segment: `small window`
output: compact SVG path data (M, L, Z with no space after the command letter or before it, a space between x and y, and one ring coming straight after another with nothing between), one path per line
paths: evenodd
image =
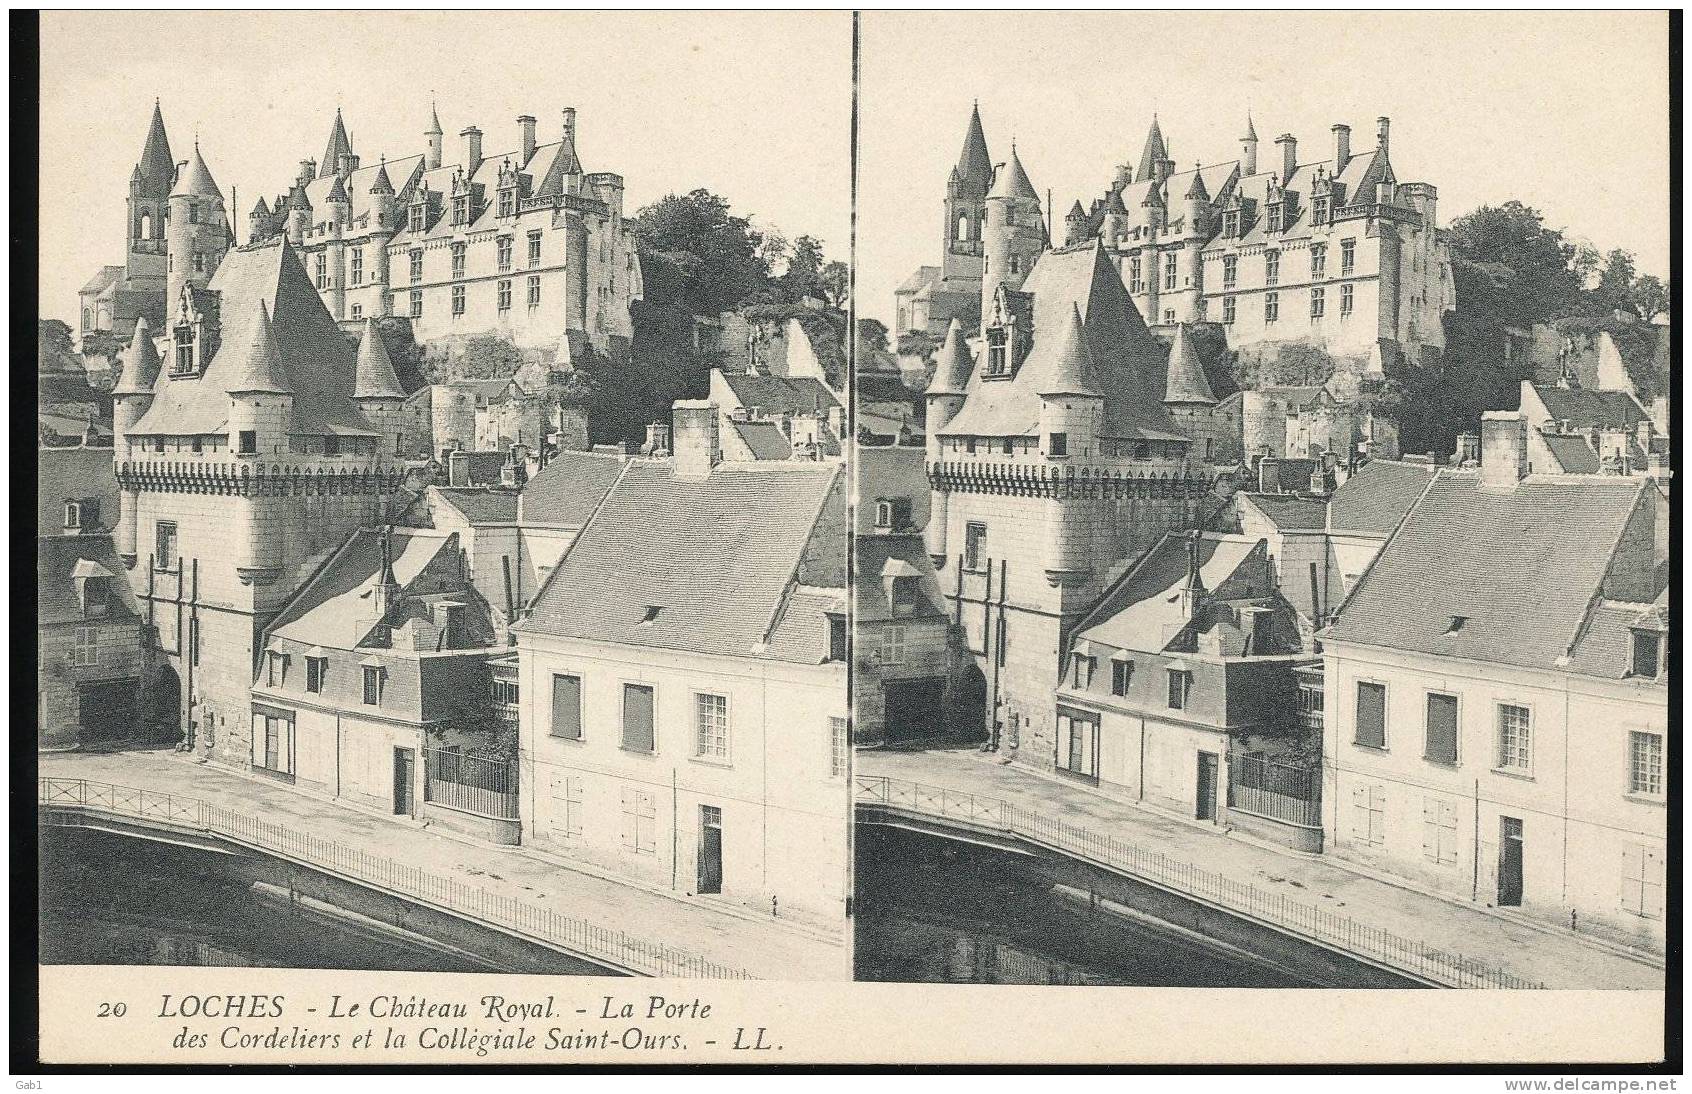
M1344 239L1341 243L1341 275L1351 275L1355 271L1356 243L1355 239Z
M1266 293L1264 300L1264 323L1274 323L1278 321L1279 310L1278 301L1278 293Z
M311 693L318 694L323 693L326 678L327 658L321 657L307 657L305 661L306 669L306 690Z
M1341 287L1341 296L1340 313L1342 317L1351 315L1354 311L1355 299L1355 287L1351 284L1346 284Z
M1189 708L1193 677L1189 670L1171 669L1168 673L1168 707L1172 710L1185 710Z
M1116 659L1111 662L1112 670L1111 691L1114 696L1127 696L1132 676L1133 661L1125 659Z
M531 307L539 306L541 300L541 280L539 276L528 276L527 281L527 304Z
M1067 455L1067 432L1055 432L1048 435L1048 456L1061 457Z
M64 509L64 528L67 532L80 530L82 523L82 507L79 501L66 501Z
M1445 765L1455 765L1458 761L1458 742L1459 700L1453 695L1430 692L1426 698L1425 749L1424 758L1430 762Z
M241 430L238 434L238 450L240 454L256 454L257 450L256 430Z
M341 451L339 435L328 434L323 437L323 451L325 455L339 455Z
M1656 632L1646 631L1634 631L1632 638L1632 666L1631 675L1639 678L1654 679L1658 676L1660 665L1660 637Z
M464 314L466 307L466 287L462 285L452 285L451 290L451 313L456 316Z
M984 524L972 522L966 525L965 538L965 553L964 564L965 568L974 571L982 570L985 565L985 548L987 529Z
M364 705L379 706L381 701L383 676L382 669L376 666L364 666L362 677L362 700Z
M847 719L840 717L830 717L830 778L844 778L848 768L848 754L849 736Z
M419 290L412 290L409 295L409 317L415 319L420 318L423 314L423 293Z
M906 628L902 625L889 624L883 627L881 635L880 662L886 665L897 665L904 663L906 651Z
M846 621L844 617L838 616L829 616L828 620L829 630L829 651L828 660L832 662L841 662L846 660L848 647Z
M460 279L465 276L467 245L462 243L457 243L452 245L451 254L451 278Z
M285 686L290 657L288 655L274 651L267 651L267 668L266 685L270 687L280 687Z
M512 265L513 241L508 235L500 238L496 241L498 272L510 272Z
M1320 279L1326 277L1326 246L1322 244L1314 244L1310 250L1311 272L1312 279ZM1317 199L1320 209L1325 199Z
M1001 377L1009 375L1008 332L1002 327L992 327L987 331L988 353L985 375L991 377Z
M1236 297L1228 296L1223 299L1223 305L1222 320L1225 325L1231 325L1236 321L1237 307Z
M1238 259L1236 255L1225 255L1223 259L1223 288L1234 288L1237 283Z
M1523 771L1531 769L1531 736L1530 711L1526 707L1509 704L1498 704L1498 765L1502 768Z
M1320 287L1310 289L1310 314L1313 319L1321 319L1325 314L1325 289Z
M542 232L537 231L528 233L528 264L530 268L538 266L541 261L541 246Z
M1355 744L1378 748L1386 748L1385 723L1385 685L1379 683L1360 681L1357 685Z
M411 232L423 232L425 225L426 207L421 201L409 207L409 218L408 227ZM414 261L414 277L420 277L420 252L413 252L417 257Z
M654 690L650 685L625 684L623 688L622 748L633 752L652 753L655 749L654 724Z
M552 679L552 708L549 735L572 740L581 740L583 736L581 713L581 679L575 675L553 674Z
M99 631L97 627L77 627L75 634L75 643L73 651L73 665L77 667L93 666L98 664L98 645Z
M360 304L353 304L351 307L351 317L354 321L363 319L363 306Z
M1090 687L1096 666L1096 661L1094 657L1077 653L1073 655L1072 670L1072 686L1079 689L1084 689Z
M703 759L725 761L729 758L728 700L725 696L699 693L695 695L696 713L696 756Z
M1276 250L1267 250L1265 254L1265 284L1272 286L1278 284L1280 252Z
M174 570L178 564L177 523L169 521L158 521L155 528L155 565L159 570Z
M409 260L409 272L410 280L415 282L421 280L423 275L423 251L419 249L414 249L408 252Z
M1656 733L1633 731L1629 735L1629 769L1628 788L1631 793L1650 796L1659 796L1663 794L1663 736Z
M502 312L509 311L512 305L512 282L507 279L497 282L497 309Z
M352 285L359 285L363 284L364 261L362 248L352 248L350 256L350 281Z

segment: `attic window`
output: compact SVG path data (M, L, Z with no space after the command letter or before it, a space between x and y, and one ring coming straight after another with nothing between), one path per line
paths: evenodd
M643 625L652 623L657 619L662 608L662 605L647 605L641 622Z
M1660 654L1661 640L1659 635L1651 631L1639 630L1633 632L1631 675L1636 678L1655 679L1658 675L1660 668Z
M887 500L877 500L876 505L876 530L881 531L890 530L893 526L893 509L892 502ZM70 525L67 518L67 527Z
M829 651L828 660L832 662L844 662L847 658L847 631L845 617L838 615L828 615L829 633Z
M82 506L79 501L67 500L65 504L64 515L64 531L69 532L75 532L80 530L82 523Z
M1469 620L1469 617L1460 615L1454 615L1450 617L1450 622L1444 634L1449 635L1454 634L1462 630L1465 625Z
M988 349L988 357L985 375L989 377L1003 377L1009 375L1008 337L1006 330L1002 327L992 327L987 331Z

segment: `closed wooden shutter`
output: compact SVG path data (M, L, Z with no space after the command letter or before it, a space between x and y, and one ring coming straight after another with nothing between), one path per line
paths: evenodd
M1425 758L1432 762L1455 765L1457 761L1458 702L1455 696L1429 692L1427 696L1426 739Z
M1357 699L1355 741L1359 744L1380 748L1385 746L1385 687L1381 683L1359 682L1357 686Z
M578 740L582 738L581 713L581 681L577 676L553 675L553 684L551 735L564 738Z
M630 751L649 752L654 751L653 688L644 685L625 684L623 707L623 735L622 746Z

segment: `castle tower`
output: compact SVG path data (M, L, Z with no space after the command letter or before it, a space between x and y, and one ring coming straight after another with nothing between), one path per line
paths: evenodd
M1085 237L1087 215L1078 199L1072 206L1065 218L1065 229L1064 246L1072 246L1083 241Z
M312 207L303 184L296 184L289 196L286 227L288 241L297 247L302 245L311 226Z
M1018 157L1013 143L1010 161L996 171L993 185L986 198L986 224L983 234L983 270L981 315L985 318L992 311L992 302L1000 284L1017 291L1047 245L1048 236L1044 224L1040 199Z
M941 459L942 447L939 431L951 421L962 407L973 369L973 362L960 319L953 318L949 325L945 341L938 355L935 370L926 392L926 459L932 463ZM930 518L924 530L927 552L938 561L947 556L947 491L932 489Z
M1257 164L1258 138L1249 112L1247 128L1241 139L1241 156L1240 173L1242 177L1253 175L1257 172Z
M1072 305L1045 375L1033 386L1040 399L1039 438L1042 454L1049 464L1072 460L1089 460L1099 455L1105 398L1077 305ZM1084 512L1092 506L1065 491L1045 498L1044 563L1046 580L1054 586L1085 581L1092 573L1096 560L1090 556L1091 538L1085 534Z
M943 278L972 280L981 276L982 237L986 212L985 200L993 180L993 170L977 105L972 111L958 160L948 178L945 202L945 242L942 272Z
M167 266L167 308L175 307L184 285L205 288L230 243L227 219L221 194L207 167L196 142L192 159L179 175L169 197L169 215L166 232Z
M1113 188L1106 194L1105 205L1105 214L1100 234L1107 245L1113 245L1121 241L1127 233L1128 212L1122 200L1120 188Z
M127 459L130 433L150 408L153 400L153 390L161 365L147 320L143 317L137 319L132 339L123 356L120 381L113 391L113 455L119 461ZM133 567L136 559L137 522L135 490L125 489L120 492L118 520L114 533L115 549L128 566Z
M389 291L390 279L390 263L386 256L387 247L400 226L401 215L391 181L386 171L384 160L371 184L369 191L373 221L370 233L371 251L376 257L372 269L372 276L377 286L376 313L384 318L392 314L392 299Z
M396 455L403 455L406 445L403 420L405 396L374 318L368 318L358 351L352 398L378 434L378 451L390 450Z
M425 133L427 145L425 157L425 169L436 170L442 166L444 135L435 106L432 103L430 124Z
M262 195L249 214L248 243L260 242L269 237L271 228L271 210Z
M166 209L176 172L159 104L157 99L142 155L133 169L129 184L128 205L128 243L126 261L126 276L132 280L139 277L164 277L166 272L165 254L167 222Z

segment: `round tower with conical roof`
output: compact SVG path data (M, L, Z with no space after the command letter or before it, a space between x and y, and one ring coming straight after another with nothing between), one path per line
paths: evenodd
M1044 358L1043 375L1036 378L1035 391L1041 402L1039 448L1051 475L1073 475L1071 464L1099 456L1105 398L1078 305L1071 306L1053 352ZM1055 490L1045 500L1046 517L1043 528L1046 578L1055 586L1084 581L1091 575L1095 560L1089 556L1093 541L1085 519L1093 504L1069 490Z
M957 414L963 405L973 369L973 358L964 336L962 322L954 317L949 324L945 341L938 355L935 370L926 391L925 442L926 458L931 465L942 458L942 443L939 433ZM944 560L947 553L947 491L930 489L930 518L925 528L925 541L928 553L937 560Z
M262 473L266 462L289 454L295 393L284 372L267 305L261 299L224 352L234 351L230 364L234 374L226 384L230 404L228 416L229 443L238 460L252 463L255 473ZM268 581L281 567L287 537L249 513L244 524L246 532L236 548L236 567L243 581Z
M425 131L426 143L425 170L437 170L442 166L444 139L444 134L435 104L431 103L429 127Z
M983 271L981 316L991 313L993 300L1000 285L1017 291L1048 243L1040 198L1021 163L1013 143L1010 160L996 169L993 184L985 200L986 221L983 233Z
M231 242L221 193L207 166L196 140L192 158L184 163L178 172L168 200L169 212L166 231L167 255L167 312L175 308L184 286L205 288Z
M378 452L388 451L397 456L406 454L408 440L404 420L405 394L401 386L375 319L367 317L357 356L353 400L378 434Z
M132 338L122 357L120 379L113 391L113 451L115 460L122 462L129 458L130 433L151 407L154 387L160 371L161 364L147 319L142 317L137 319ZM118 518L114 534L114 546L127 565L133 566L137 556L136 492L131 486L121 489Z

